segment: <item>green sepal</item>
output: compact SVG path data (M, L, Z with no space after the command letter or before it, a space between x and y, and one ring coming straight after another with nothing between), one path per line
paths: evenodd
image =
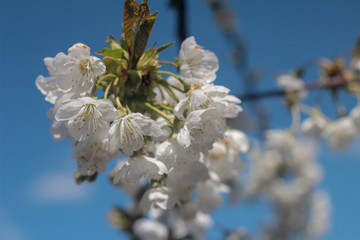
M105 40L108 45L113 49L121 49L121 48L120 44L112 34L110 34L108 38L107 36Z
M121 70L124 68L125 69L127 69L128 65L127 60L118 58L106 56L105 58L104 56L103 62L105 63L107 71L107 73L113 73L117 75L122 76L123 74Z
M158 48L157 49L157 53L159 53L175 44L175 42L171 42L166 44L165 44L161 46Z
M124 31L121 35L120 43L122 48L125 49L127 49L127 45Z
M96 54L106 56L117 58L123 58L124 56L124 50L121 48L113 49L105 48L97 52L96 53ZM119 46L120 48L120 45Z
M74 176L75 181L77 184L81 184L82 183L85 181L90 182L94 182L96 179L98 174L97 173L96 171L93 175L88 176L90 175L83 175L78 172L76 172Z
M141 56L137 63L136 68L137 69L142 69L148 65L152 59L156 58L157 54L157 50L154 48L150 48L144 52Z
M118 228L119 229L126 231L130 231L131 229L132 222L132 218L126 211L119 207L115 207L117 208L113 208L108 215L108 218L112 225Z

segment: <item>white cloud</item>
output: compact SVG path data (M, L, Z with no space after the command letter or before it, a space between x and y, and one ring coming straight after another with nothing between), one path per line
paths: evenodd
M66 202L78 200L83 199L89 196L90 192L90 188L86 183L79 185L76 184L73 175L68 173L62 173L60 172L42 176L36 179L30 184L29 191L31 198L37 201L44 202Z
M8 214L7 209L2 206L0 206L0 213L1 211L0 220L0 230L1 228L0 235L0 239L7 240L25 240L26 238L25 239L26 234L24 232L22 228L17 225L12 221L8 218Z

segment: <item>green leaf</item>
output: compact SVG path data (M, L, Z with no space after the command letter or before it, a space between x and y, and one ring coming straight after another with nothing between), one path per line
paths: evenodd
M137 19L136 12L137 12L139 7L139 3L137 1L131 0L125 0L124 6L123 17L123 22L125 37L128 49L131 49L132 47L131 43L132 43L133 28L136 20Z
M113 49L117 49L121 48L120 44L113 35L110 34L108 38L107 36L105 40L108 45Z
M166 44L165 44L161 46L157 49L157 53L159 53L164 50L175 44L175 42L171 42Z
M100 55L112 57L119 58L123 58L124 56L124 50L121 48L113 49L105 48L100 51L99 51L95 53Z

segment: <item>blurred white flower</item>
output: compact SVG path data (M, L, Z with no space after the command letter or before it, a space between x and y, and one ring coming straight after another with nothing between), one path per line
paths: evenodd
M330 200L327 194L323 192L318 191L313 194L310 199L310 213L309 220L306 227L306 233L309 237L314 238L318 237L326 232L327 229L329 228L330 222L331 209Z
M219 114L214 108L207 109L194 111L189 114L186 119L184 126L180 131L177 137L177 141L185 148L191 148L192 150L201 152L205 154L212 148L212 146L216 139L223 138L226 127L226 124L223 118L220 118Z
M164 240L168 239L168 231L167 227L159 222L145 219L141 218L143 219L136 220L132 228L136 236L140 238L142 240Z
M205 231L213 225L213 222L210 215L209 215L197 210L195 204L188 202L181 205L178 211L174 209L170 212L169 217L170 224L172 228L172 236L177 239L181 239L187 236L190 236L195 239L202 239L205 235Z
M105 171L108 162L115 158L119 157L119 152L109 151L108 146L108 139L103 139L98 136L91 138L84 141L78 142L73 140L73 147L75 151L72 155L72 159L73 158L77 160L78 170L80 174L85 175L92 175L97 172L101 173Z
M352 141L357 135L357 129L352 118L348 117L343 117L333 122L329 123L325 129L324 133L324 137L327 139L329 144L334 150L339 151L344 151Z
M119 179L124 179L131 183L136 183L140 181L142 177L146 176L152 179L160 179L162 175L168 173L168 169L166 167L162 162L150 157L141 155L131 158L123 164L115 176L113 181L115 185L121 180Z
M153 188L146 191L141 200L139 204L140 208L141 208L145 211L147 211L152 207L163 209L163 210L172 209L178 201L178 199L175 194L172 193L172 190L166 187L159 187L157 188Z
M229 193L230 190L226 185L222 184L220 178L214 172L210 172L209 175L210 177L204 181L198 183L197 186L197 197L196 199L197 209L203 212L209 213L210 212L216 208L221 206L222 202L222 198L221 193Z
M314 115L316 116L313 116L304 120L301 126L301 129L304 134L314 137L316 139L320 139L325 129L327 124L328 124L327 120L323 117L319 115Z
M306 96L307 92L305 88L304 82L294 73L288 73L286 74L282 74L277 77L277 83L279 87L289 93L295 92L296 94L299 98L303 98Z
M357 105L350 113L350 115L349 115L359 132L360 130L360 105Z

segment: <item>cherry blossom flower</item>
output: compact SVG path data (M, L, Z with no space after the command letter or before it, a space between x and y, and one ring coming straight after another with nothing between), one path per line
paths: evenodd
M58 121L67 121L67 126L70 134L74 139L78 141L82 141L86 139L95 135L101 135L105 137L108 133L108 129L110 122L116 119L119 115L117 111L114 107L111 101L106 99L95 100L89 97L81 97L83 98L75 99L65 100L62 105L56 113L54 118Z
M97 172L105 172L107 163L113 159L119 157L119 152L109 151L108 146L108 139L97 136L96 137L90 138L84 141L79 142L74 140L73 146L75 150L71 157L77 160L78 170L82 175L92 175Z
M210 108L208 109L192 111L187 117L183 128L181 128L179 133L177 137L177 141L185 148L190 148L194 151L198 151L206 154L212 147L213 143L219 138L223 138L226 124L223 118L221 118L215 108Z
M218 70L218 60L215 54L207 50L202 49L199 45L197 45L193 36L191 36L183 41L179 54L179 58L181 79L188 83L197 84L203 84L212 82L215 80L216 76L215 72Z
M45 99L48 102L52 104L55 104L56 100L66 92L64 91L57 86L55 77L51 76L49 77L45 77L41 75L39 75L36 80L35 82L37 87L41 92L42 94L46 96Z
M158 137L162 137L162 131L155 121L145 116L140 113L131 113L123 117L117 118L112 124L109 132L110 146L113 149L120 149L125 155L130 156L136 151L140 149L144 146L145 139L144 138L145 136Z
M188 114L193 111L203 109L210 108L214 108L218 111L220 116L227 118L235 118L242 109L238 104L241 103L241 100L234 96L227 94L231 91L223 86L211 85L205 85L198 89L191 92L189 97L184 98L176 105L174 109L176 114L179 118L183 117L186 106Z
M89 92L93 87L95 82L95 78L103 74L106 68L104 63L98 58L90 55L90 48L82 43L78 43L70 47L68 51L68 56L63 53L58 53L53 59L49 58L48 61L53 66L53 70L51 71L51 75L55 77L57 85L59 88L65 91L70 90L78 95L82 93Z

